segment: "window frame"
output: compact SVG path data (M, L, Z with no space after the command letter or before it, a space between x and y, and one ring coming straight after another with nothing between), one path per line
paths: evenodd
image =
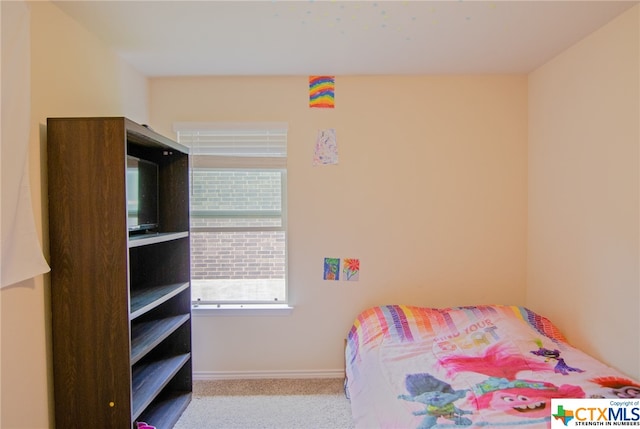
M255 172L264 171L280 173L280 206L279 217L275 211L275 217L279 218L281 223L280 227L268 226L244 227L193 227L193 219L190 220L190 232L221 232L282 231L284 235L284 300L265 301L259 300L208 301L197 300L192 294L192 308L197 315L290 315L293 309L290 305L288 270L288 210L287 191L288 179L286 147L286 134L288 130L288 125L284 124L285 135L284 142L284 157L271 154L264 156L220 155L209 155L194 149L193 133L199 130L223 130L242 133L243 130L267 130L274 126L281 131L284 123L243 123L239 124L235 123L175 123L174 127L180 143L190 148L190 158L189 179L193 185L193 174L194 170L201 169L219 171L238 171ZM242 215L241 211L222 210L226 216ZM193 194L193 186L189 190ZM185 134L190 135L185 140ZM192 211L190 206L190 216Z

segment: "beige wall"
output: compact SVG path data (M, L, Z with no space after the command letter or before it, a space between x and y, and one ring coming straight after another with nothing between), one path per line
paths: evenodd
M636 378L640 377L640 330L639 233L640 215L639 211L640 77L640 7L636 6L531 74L529 78L529 197L527 305L553 319L575 345Z
M487 303L523 304L525 288L527 137L527 81L525 76L447 77L336 76L336 109L309 109L307 76L293 77L150 78L150 122L156 130L173 137L172 122L195 121L284 121L289 123L288 181L289 227L289 289L295 311L291 317L196 317L194 321L194 369L197 373L307 370L340 372L343 366L342 341L359 311L376 304L396 303L435 306ZM360 282L330 282L321 280L323 257L352 257L361 259ZM318 129L336 128L339 150L339 166L312 167L313 148Z
M147 121L147 79L129 67L92 35L48 2L31 2L31 103L30 176L36 224L43 236L42 240L46 255L48 250L46 204L46 118L52 116L127 116L138 121ZM0 427L10 429L24 428L35 429L54 427L50 412L52 397L50 334L49 279L47 274L0 290L1 358L1 381Z

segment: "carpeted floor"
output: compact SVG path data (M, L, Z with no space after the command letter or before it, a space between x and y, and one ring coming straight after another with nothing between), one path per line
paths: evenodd
M344 393L342 379L248 379L237 380L194 381L193 398L190 404L181 417L174 429L315 429L350 429L354 427L351 417L350 404Z

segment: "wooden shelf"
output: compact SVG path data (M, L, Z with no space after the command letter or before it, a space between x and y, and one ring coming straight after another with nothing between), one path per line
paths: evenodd
M132 378L133 407L132 416L135 421L145 409L149 406L171 379L187 362L190 358L190 353L180 355L136 365L133 369Z
M140 290L131 291L131 295L130 300L131 304L130 319L132 320L142 315L179 294L190 287L190 283L176 283L145 288Z
M51 277L52 361L55 428L95 427L131 429L141 414L159 429L170 429L190 402L192 386L189 213L189 154L184 146L124 117L91 117L87 118L47 118L47 160L49 207L49 233ZM136 234L128 232L128 186L137 183L127 167L127 160L130 155L157 165L157 232Z
M189 237L189 231L184 231L182 232L176 232L154 233L134 235L130 235L129 240L129 248L143 246L175 240L182 238Z
M183 324L190 319L190 314L180 315L138 323L132 325L131 342L131 365L135 364L151 350L180 327Z
M171 429L179 419L191 400L192 395L191 392L173 392L170 394L164 395L146 409L144 413L139 416L138 421L142 421L152 425L159 429Z

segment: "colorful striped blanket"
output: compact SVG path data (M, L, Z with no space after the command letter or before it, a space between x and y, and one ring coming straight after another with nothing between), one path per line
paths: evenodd
M438 309L397 305L368 308L357 317L348 335L345 353L347 379L346 388L351 402L353 417L357 428L448 428L452 427L487 428L510 427L549 428L551 419L550 398L599 398L640 396L640 383L572 347L552 322L524 307L493 305Z

